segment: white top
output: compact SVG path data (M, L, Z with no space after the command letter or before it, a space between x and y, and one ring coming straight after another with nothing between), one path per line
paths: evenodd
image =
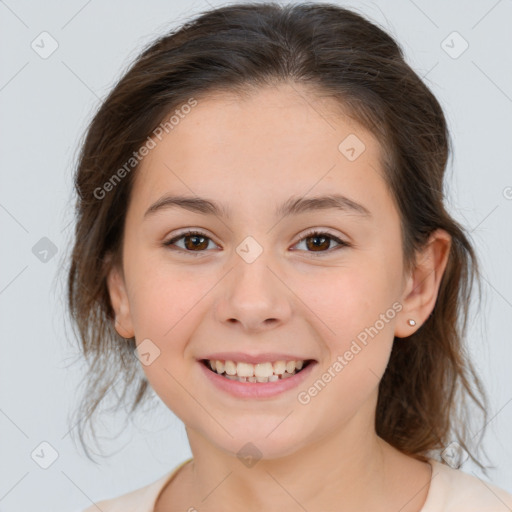
M512 495L504 490L460 470L455 469L433 459L428 459L433 471L428 495L421 512L510 512L512 508ZM180 464L170 472L164 475L159 479L143 487L117 497L100 501L81 512L128 512L154 512L154 506L159 495L165 486L175 475L180 468L192 459L188 459Z

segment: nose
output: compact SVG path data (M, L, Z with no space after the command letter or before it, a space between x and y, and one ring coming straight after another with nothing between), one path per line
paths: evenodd
M223 287L220 298L216 301L215 310L216 319L222 323L236 327L247 332L260 332L275 328L286 323L291 317L292 307L290 299L290 290L278 275L277 271L269 267L264 257L260 256L257 260L251 263L239 261L233 270L228 275Z

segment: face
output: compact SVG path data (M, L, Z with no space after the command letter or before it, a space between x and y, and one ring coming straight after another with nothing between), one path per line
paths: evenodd
M126 337L135 336L144 372L160 399L194 432L218 448L234 453L250 441L268 458L287 455L333 433L351 421L372 428L379 381L387 365L394 337L404 325L401 301L408 283L403 271L399 214L382 177L380 146L373 136L339 111L331 100L315 98L296 86L282 85L261 90L244 99L224 94L202 99L144 158L135 181L125 223L122 273L114 269L108 279L119 332ZM168 198L179 195L194 200L177 204ZM200 201L209 200L218 207L216 212ZM208 366L207 360L222 361L214 364L215 372ZM238 372L229 378L217 371ZM313 201L328 196L338 200ZM282 362L289 364L285 376Z

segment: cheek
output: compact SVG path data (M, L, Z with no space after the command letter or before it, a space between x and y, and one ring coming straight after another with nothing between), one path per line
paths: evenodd
M320 320L315 325L322 325L322 333L327 357L323 360L319 377L310 389L304 389L299 403L315 403L319 411L325 409L325 414L331 414L332 419L351 416L377 389L378 384L387 366L394 338L394 327L397 314L401 309L401 304L395 299L398 295L397 281L394 276L396 270L392 267L385 269L381 263L360 258L357 266L351 265L332 273L319 272L302 281L300 296L308 298L304 301ZM338 404L335 409L331 408L333 403Z
M147 270L139 284L131 302L131 310L141 366L151 387L166 405L180 418L185 418L188 410L191 406L186 397L186 392L183 387L189 388L188 381L192 362L186 358L188 342L192 337L198 321L199 308L197 306L201 297L206 291L190 282L181 282L179 276L166 272L160 272L154 267ZM150 351L150 364L145 363L142 353Z
M314 323L322 326L322 332L332 352L346 351L351 340L363 333L360 337L364 340L364 333L373 326L385 337L392 337L396 307L392 307L398 296L397 282L393 268L386 269L379 263L372 264L370 260L361 259L357 265L348 265L344 268L333 269L328 272L324 269L314 270L302 275L293 285L294 290L317 319Z
M163 342L172 338L176 328L180 327L194 309L208 289L208 277L199 275L197 268L186 268L166 261L165 252L158 250L153 253L140 251L131 253L130 260L126 262L127 273L130 277L128 289L130 301L130 310L137 339L142 336Z
M145 343L157 356L150 365L142 366L152 386L159 395L164 389L166 394L172 394L174 389L179 393L179 386L170 374L176 378L179 382L183 382L195 361L189 357L189 341L194 338L194 332L202 322L209 293L218 280L218 276L212 274L211 270L202 270L198 267L185 269L176 265L172 266L164 261L146 258L137 259L133 258L130 263L132 274L129 288L130 302L130 311L137 344Z
M197 302L192 294L183 294L183 288L173 277L162 272L155 266L138 266L133 262L133 269L137 268L136 273L129 274L132 278L128 289L130 305L130 313L141 365L152 387L159 393L159 389L168 389L173 388L170 384L171 377L168 372L174 375L176 366L183 358L190 318L193 316L187 313L193 310L193 303ZM142 356L149 353L149 357Z

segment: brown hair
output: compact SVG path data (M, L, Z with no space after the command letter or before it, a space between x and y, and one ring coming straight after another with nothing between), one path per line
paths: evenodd
M115 172L127 163L170 112L191 100L220 90L243 94L265 85L287 82L307 87L313 93L337 99L340 106L381 141L385 179L401 215L404 262L408 270L415 264L415 255L436 228L444 229L453 237L449 257L434 310L421 327L406 340L394 343L388 366L380 383L376 417L376 434L398 449L421 460L455 440L468 451L472 459L482 467L469 448L468 415L470 398L484 417L485 426L487 397L463 346L474 280L479 278L477 257L465 231L447 212L444 205L443 180L451 144L442 108L427 86L406 63L400 46L383 30L355 12L327 3L306 3L291 5L240 3L202 13L146 48L104 101L89 126L80 152L75 178L77 196L75 236L68 276L68 305L88 367L85 392L77 414L80 441L88 454L84 434L87 424L95 437L93 417L109 391L120 385L122 393L114 403L114 410L129 402L131 413L146 401L151 390L134 354L135 338L125 340L117 334L106 282L109 267L120 262L124 221L137 164L122 174L122 179L112 182ZM108 193L98 192L110 180Z

